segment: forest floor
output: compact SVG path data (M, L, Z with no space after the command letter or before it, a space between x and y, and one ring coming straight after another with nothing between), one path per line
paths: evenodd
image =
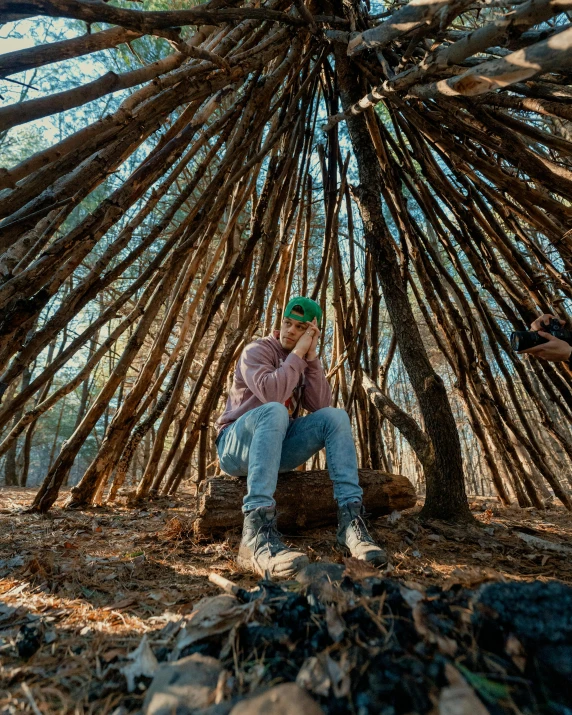
M213 571L246 588L254 586L256 578L237 569L233 558L240 536L236 530L217 540L197 542L191 531L190 494L158 499L137 510L119 506L77 512L63 511L58 505L45 516L20 513L33 499L34 489L0 489L0 715L23 712L123 714L139 710L145 692L128 693L105 679L106 670L137 648L144 633L159 661L166 654L178 621L190 613L199 599L220 593L206 578ZM472 587L489 580L559 580L572 585L572 516L561 507L546 510L503 508L495 499L471 498L472 511L482 527L456 527L440 522L420 523L417 518L418 508L374 520L371 525L372 536L387 545L390 556L389 576L403 581L446 588L458 583ZM307 552L311 560L343 561L335 546L335 530L323 529L286 539ZM23 633L31 642L29 659L18 654Z

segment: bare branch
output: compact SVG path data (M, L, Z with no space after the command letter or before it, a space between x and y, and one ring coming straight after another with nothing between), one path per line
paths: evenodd
M68 59L115 47L124 42L141 37L142 33L117 27L108 30L86 35L76 38L7 53L0 55L0 77L4 77L36 67L41 67L51 63L58 62Z

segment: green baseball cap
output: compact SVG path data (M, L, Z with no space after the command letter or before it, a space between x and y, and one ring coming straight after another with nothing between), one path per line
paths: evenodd
M303 322L311 322L315 317L318 324L320 324L322 319L322 311L319 305L312 299L305 297L298 296L291 299L286 306L284 313L284 318L291 318Z

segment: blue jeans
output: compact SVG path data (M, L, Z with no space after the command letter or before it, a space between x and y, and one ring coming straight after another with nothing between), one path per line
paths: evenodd
M286 407L280 403L269 402L246 413L224 430L217 439L217 450L222 471L232 476L247 476L247 490L242 509L245 513L259 507L275 507L274 495L279 472L291 471L325 447L328 468L338 506L343 506L349 502L362 499L362 490L359 484L356 453L348 414L342 409L327 407L306 416L291 421Z

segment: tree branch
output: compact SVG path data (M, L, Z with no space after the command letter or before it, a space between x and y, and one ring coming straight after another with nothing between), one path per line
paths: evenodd
M421 462L424 466L428 461L432 459L432 452L431 443L426 433L421 430L416 421L395 404L392 399L381 391L371 378L362 372L362 383L365 391L372 404L377 408L381 415L390 421L403 435L407 440Z
M206 24L217 25L232 21L250 19L279 22L292 26L307 27L308 23L305 19L293 16L283 12L266 8L232 8L208 9L207 5L196 6L187 10L173 11L143 11L121 8L96 0L23 0L1 0L0 5L0 22L6 22L5 17L15 13L31 15L45 15L55 17L64 17L83 20L89 23L104 22L147 34L156 29ZM337 22L343 25L348 23L342 19L324 16L316 16L313 21L322 22Z
M572 59L572 27L560 33L552 36L546 40L515 52L501 59L483 63L455 77L426 85L413 87L408 93L412 96L428 99L439 95L456 96L475 96L503 88L518 82L524 82L539 74L570 66Z
M72 58L115 47L121 43L141 37L142 33L118 27L91 34L86 34L80 37L24 49L0 55L0 77L4 77L33 68Z

